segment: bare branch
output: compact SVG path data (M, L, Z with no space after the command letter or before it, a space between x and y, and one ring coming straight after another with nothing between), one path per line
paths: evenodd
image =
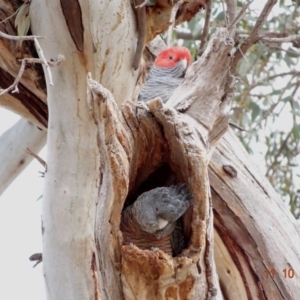
M19 83L25 69L27 59L23 59L21 62L21 66L19 70L19 72L12 85L5 89L0 91L0 97L6 93L13 91L11 92L15 93L13 92L18 92L18 83Z
M36 253L32 255L29 257L30 262L31 261L36 261L36 262L33 267L33 268L37 266L38 264L42 262L43 258L42 260L42 253Z
M201 41L199 50L197 55L199 55L200 56L203 52L205 48L206 47L209 30L210 21L211 11L211 2L212 2L211 0L207 3L206 10L205 22L203 30L201 37Z
M146 36L146 8L144 7L147 3L147 1L140 0L136 0L136 4L139 4L135 7L136 9L136 14L138 29L138 37L137 44L133 61L133 70L137 70L140 64L140 63L144 48Z
M298 58L300 55L300 53L296 51L287 49L284 49L278 45L269 43L264 44L274 52L275 51L282 51L286 53L295 57L297 56Z
M175 23L176 17L177 12L179 8L184 2L184 0L178 0L180 1L176 2L172 8L170 18L169 24L170 23L168 30L167 37L167 47L170 47L171 45L172 36Z
M199 34L193 35L189 30L188 32L182 31L181 31L175 28L174 30L176 33L178 39L191 40L197 40L201 39L202 35L202 32L198 33Z
M249 3L243 4L243 6L240 12L239 13L229 26L228 29L229 32L233 29L238 22L245 16L246 12L246 11L250 5L251 3L252 2L247 2Z
M300 72L295 71L297 70L292 70L292 71L276 74L269 76L267 76L263 78L258 79L257 81L253 83L249 86L249 91L250 91L254 88L264 83L264 82L268 82L279 77L290 76L294 76L292 77L299 76L300 76Z
M26 150L26 152L38 160L42 165L45 169L45 173L46 172L47 166L46 162L40 157L29 149L28 147Z
M296 42L300 42L300 35L290 35L290 36L279 38L275 38L265 37L260 37L259 40L263 42L278 43L283 43Z
M24 72L26 65L26 64L30 64L39 63L43 64L46 62L42 59L34 58L25 58L19 61L21 61L21 66L19 70L18 74L14 81L12 85L11 85L7 88L0 91L0 97L6 93L13 91L11 93L18 92L18 85ZM64 57L60 55L56 61L52 61L51 60L50 65L53 66L60 64L63 61ZM46 61L48 66L49 68L49 65L47 61Z
M232 24L234 19L235 19L236 15L236 4L237 0L226 0L227 7L226 18L228 23L231 24Z
M19 9L17 9L13 14L1 21L0 20L0 24L5 22L10 19L18 13Z
M277 2L277 0L268 0L268 1L265 5L258 19L257 20L255 25L251 33L249 38L248 45L251 44L251 45L255 42L256 42L258 38L259 32L267 18L273 7ZM247 50L249 48L248 46Z
M1 31L0 32L0 37L11 40L19 41L22 40L34 40L35 38L37 39L41 39L46 37L40 36L15 36L7 34Z
M238 62L244 54L245 53L246 53L249 48L259 40L259 32L260 30L267 18L272 9L277 2L277 0L268 0L263 9L255 24L255 25L246 42L240 47L239 51L236 52L232 66L232 69L236 69L235 68Z
M234 122L230 120L229 120L228 124L234 128L235 128L241 131L247 131L245 132L249 131L247 130L242 127L238 125Z
M34 38L34 42L36 47L37 53L38 51L39 56L42 60L44 65L45 65L49 78L49 84L53 86L53 84L52 75L47 61L41 48L37 38L35 36Z
M149 0L144 0L146 1L142 1L142 3L140 3L134 7L137 8L135 9L141 8L147 5L148 1Z
M228 22L226 14L225 3L224 5L224 0L221 0L223 10L225 17L225 23L226 29L228 26Z

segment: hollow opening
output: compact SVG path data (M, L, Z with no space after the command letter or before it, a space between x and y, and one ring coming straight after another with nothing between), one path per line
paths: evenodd
M191 206L191 197L189 189L185 183L179 181L176 175L168 164L164 163L147 177L148 178L138 186L131 189L125 202L122 213L121 230L123 234L123 240L125 245L134 245L144 250L150 250L155 251L159 249L173 256L179 255L188 245L189 239L185 233L184 219L183 217L185 213Z

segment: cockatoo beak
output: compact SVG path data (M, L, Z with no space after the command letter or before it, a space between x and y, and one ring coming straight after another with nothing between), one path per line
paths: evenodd
M182 59L180 62L181 65L184 70L187 68L187 63L188 65L187 60L188 59Z
M166 220L161 218L158 218L158 227L160 231L162 229L170 222Z

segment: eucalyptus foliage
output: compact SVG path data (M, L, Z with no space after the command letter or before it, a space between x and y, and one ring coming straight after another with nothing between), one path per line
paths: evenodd
M235 129L238 136L249 153L253 154L253 160L258 164L277 191L281 194L284 201L289 204L291 210L296 218L300 218L300 169L299 164L300 158L299 154L300 150L300 94L299 90L300 84L300 43L299 39L291 43L268 42L261 40L246 53L237 68L235 75L238 80L231 110L231 119L247 131L240 131ZM299 34L300 24L300 14L299 1L285 1L281 0L276 6L265 23L263 29L260 33L262 37L275 38L281 38ZM206 11L202 11L192 20L177 27L175 35L176 43L183 44L191 49L192 54L196 55L199 48L206 15ZM258 1L253 1L243 18L237 23L236 36L237 44L250 33L265 3ZM213 1L211 5L211 11L209 33L208 39L216 28L222 26L229 26L225 19L226 1ZM239 0L237 10L241 10L245 2Z

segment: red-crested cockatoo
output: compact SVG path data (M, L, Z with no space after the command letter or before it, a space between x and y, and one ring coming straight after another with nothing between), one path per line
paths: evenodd
M141 101L148 101L156 97L160 97L163 102L166 103L173 93L176 88L182 83L187 69L191 62L191 56L190 52L188 48L179 46L175 46L164 50L159 53L153 65L150 70L146 81L139 95L138 100Z

